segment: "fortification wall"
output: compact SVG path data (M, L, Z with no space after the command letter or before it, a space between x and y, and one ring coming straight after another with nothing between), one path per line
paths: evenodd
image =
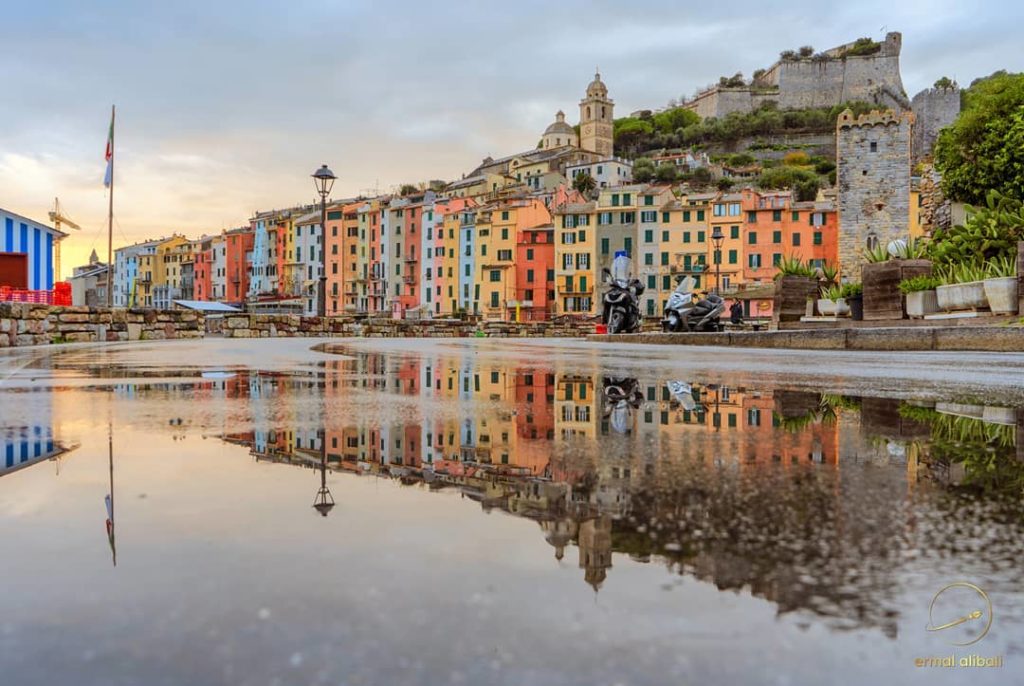
M899 110L908 110L912 106L905 93L900 75L899 58L901 47L901 33L890 32L876 54L861 56L845 56L844 52L851 47L852 43L825 51L828 59L781 60L769 67L758 81L759 86L778 86L778 92L774 93L756 89L722 89L717 86L702 93L684 105L702 117L722 117L731 112L751 112L766 101L775 101L781 109L799 109L817 107L830 107L848 101L864 101Z
M847 110L837 120L837 179L839 190L839 260L844 276L859 280L863 251L872 242L884 246L893 240L909 238L911 130L914 116L910 113L872 113L855 118Z
M956 86L949 88L932 88L921 91L912 99L912 109L915 115L912 158L915 166L924 159L930 157L939 133L941 129L952 124L960 113L961 97L960 89Z

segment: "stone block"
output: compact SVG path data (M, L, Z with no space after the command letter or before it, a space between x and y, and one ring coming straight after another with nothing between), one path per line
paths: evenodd
M847 348L853 350L892 351L928 351L934 349L934 329L927 327L923 328L903 327L890 327L888 328L876 328L850 329L847 334Z
M935 345L935 350L964 350L1002 352L1024 352L1024 328L1020 327L951 327L934 329Z
M8 333L0 333L0 348L9 347L10 345L10 337Z
M126 324L127 339L131 341L141 340L142 330L142 324L131 322Z
M252 334L250 329L244 328L236 328L232 329L230 333L232 338L250 338Z
M70 332L63 335L64 340L68 342L92 342L96 340L96 336L95 332L89 331L84 331L80 332Z

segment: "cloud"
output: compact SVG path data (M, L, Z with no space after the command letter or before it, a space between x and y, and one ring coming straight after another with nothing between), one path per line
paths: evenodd
M894 3L871 0L840 5L817 2L698 4L656 0L624 5L614 0L426 3L300 0L286 4L250 0L80 3L75 0L53 0L6 7L0 59L8 105L0 110L0 205L41 219L56 195L82 226L101 228L107 224L102 155L111 101L118 104L117 243L175 231L197 234L242 224L254 210L312 200L311 171L325 161L339 174L338 196L432 178L458 178L486 155L498 156L533 147L559 108L574 123L584 88L599 65L619 113L661 106L725 75L767 67L783 49L809 44L822 49L865 35L879 37L888 29L904 32L903 81L910 95L946 74L965 82L1000 68L1024 70L1017 30L1024 16L1020 3L998 2L972 8L949 0ZM88 254L87 242L76 235L66 246L66 255ZM40 53L39 36L46 36L46 52Z

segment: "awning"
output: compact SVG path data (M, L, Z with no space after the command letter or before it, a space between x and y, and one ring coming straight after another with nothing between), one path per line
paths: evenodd
M243 311L238 308L220 302L208 301L184 300L174 300L173 303L186 309L207 312L211 312L234 313Z

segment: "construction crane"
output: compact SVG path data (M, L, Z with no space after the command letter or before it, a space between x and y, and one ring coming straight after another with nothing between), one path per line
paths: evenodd
M54 227L58 232L62 232L62 225L70 229L82 230L80 226L64 214L59 202L59 198L55 198L54 206L54 210L49 212L49 219L54 223ZM54 245L54 269L55 281L60 278L60 245L63 237L58 237Z

